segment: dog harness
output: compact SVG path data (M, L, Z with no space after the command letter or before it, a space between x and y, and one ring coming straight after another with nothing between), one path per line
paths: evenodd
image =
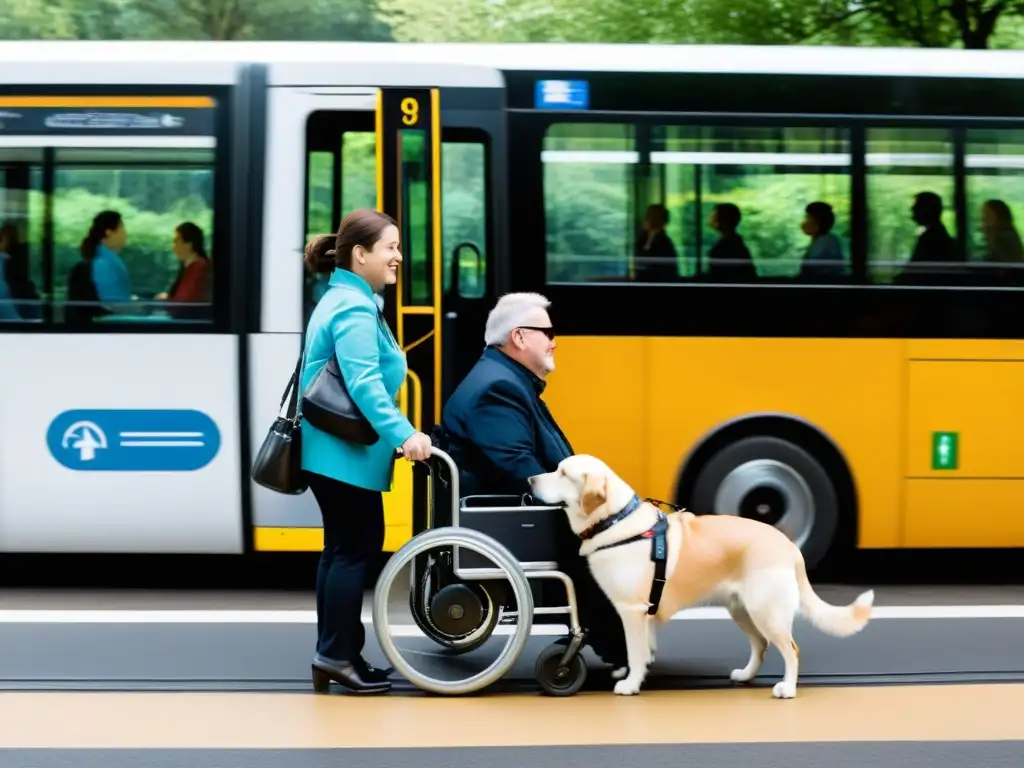
M622 510L594 525L580 534L580 539L587 540L609 529L629 516L645 501L654 504L658 509L658 518L652 527L646 531L623 540L601 545L598 550L631 543L647 539L651 540L651 559L656 566L649 599L648 615L657 615L666 579L667 559L667 518L660 508L662 505L671 507L678 511L683 508L662 501L651 499L642 499L635 494Z

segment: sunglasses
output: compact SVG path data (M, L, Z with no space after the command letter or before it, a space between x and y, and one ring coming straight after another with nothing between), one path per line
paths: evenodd
M555 336L555 331L553 327L520 326L520 330L529 330L538 331L544 334L550 340L554 340Z

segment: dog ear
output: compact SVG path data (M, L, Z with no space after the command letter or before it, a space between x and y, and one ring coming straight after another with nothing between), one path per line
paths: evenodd
M606 502L607 498L607 477L604 475L595 476L587 473L584 476L584 483L581 501L582 510L585 515L589 515Z

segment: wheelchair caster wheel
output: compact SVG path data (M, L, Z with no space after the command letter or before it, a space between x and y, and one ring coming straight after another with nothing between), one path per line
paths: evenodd
M561 660L567 649L564 643L552 643L539 654L535 666L535 675L538 682L546 694L560 697L571 696L577 693L582 687L586 680L588 671L585 661L578 652L567 665L563 666Z

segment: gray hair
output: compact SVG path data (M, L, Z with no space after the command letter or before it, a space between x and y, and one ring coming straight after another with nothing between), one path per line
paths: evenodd
M547 310L550 306L550 301L544 296L538 293L524 293L508 293L500 298L488 316L485 329L485 344L489 346L497 346L505 343L509 335L514 329L523 325L528 319L531 313L538 309Z

